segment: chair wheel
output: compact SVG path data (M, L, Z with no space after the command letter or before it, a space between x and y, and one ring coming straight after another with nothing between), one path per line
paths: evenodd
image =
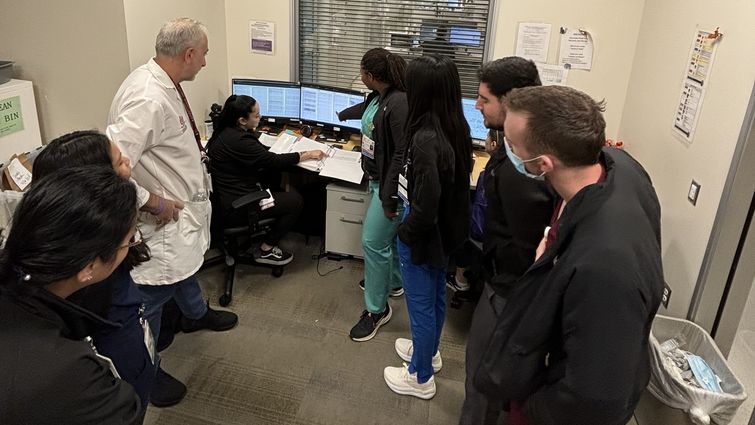
M232 299L232 296L228 294L222 294L224 295L220 296L219 301L220 306L221 306L225 307L229 305Z
M281 267L274 267L272 270L272 276L276 277L276 278L280 277L283 273L283 268Z

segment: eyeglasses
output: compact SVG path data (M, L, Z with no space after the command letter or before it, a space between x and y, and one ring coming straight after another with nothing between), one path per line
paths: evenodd
M137 227L136 226L135 232L131 239L131 241L127 244L123 246L119 247L119 249L128 248L130 248L139 245L143 242L141 230Z

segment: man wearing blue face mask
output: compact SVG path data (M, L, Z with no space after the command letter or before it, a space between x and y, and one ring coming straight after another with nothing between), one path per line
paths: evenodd
M496 423L502 410L500 401L495 397L480 393L474 385L474 377L491 336L498 316L505 307L507 287L524 273L535 260L536 248L553 212L555 196L546 183L528 178L519 172L502 147L503 141L496 139L487 164L483 181L487 206L485 210L482 244L485 283L471 322L466 351L466 367L465 398L459 425L470 425ZM515 88L541 85L538 70L532 61L512 56L489 62L482 66L478 74L480 82L476 108L481 112L486 127L502 133L505 115L502 104L504 96Z
M605 121L602 115L603 105L583 93L568 87L550 86L515 89L504 99L507 155L521 174L533 180L544 177L562 199L552 219L551 228L538 258L523 276L510 285L506 307L499 317L475 378L475 386L485 393L500 397L520 423L543 425L625 425L630 418L649 379L648 337L653 318L660 304L663 285L660 243L660 207L650 179L644 169L624 151L605 147Z

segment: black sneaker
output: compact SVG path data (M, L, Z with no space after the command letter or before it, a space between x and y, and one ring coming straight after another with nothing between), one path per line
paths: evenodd
M392 289L389 292L389 296L394 298L401 297L404 293L404 289L401 287L402 288ZM359 286L364 292L365 288L365 282L363 278L359 283Z
M265 251L260 249L255 256L255 261L258 263L281 266L288 264L293 260L293 254L282 250L276 246L269 250Z
M363 342L372 339L376 334L380 326L388 322L392 316L392 311L389 305L386 305L386 308L384 312L377 314L370 313L366 310L363 312L358 323L351 329L350 334L351 339L358 342Z
M158 368L150 397L150 401L154 407L169 407L178 404L185 396L188 388L181 382L172 376L165 372L162 368Z
M455 292L464 292L470 290L470 286L468 282L461 282L457 279L456 279L455 275L447 275L446 282L447 287Z
M181 320L181 327L183 332L188 333L205 329L216 331L224 331L229 330L236 326L238 322L238 316L232 312L226 311L214 310L209 307L209 301L208 303L207 312L202 318L193 320L183 317Z

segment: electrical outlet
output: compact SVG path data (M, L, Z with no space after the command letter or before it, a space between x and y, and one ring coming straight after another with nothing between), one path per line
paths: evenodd
M696 205L696 204L699 194L701 188L700 184L693 180L692 179L688 193L688 199L692 205Z
M672 291L668 283L664 282L664 287L662 295L662 305L666 308L668 308L668 306L670 299Z

